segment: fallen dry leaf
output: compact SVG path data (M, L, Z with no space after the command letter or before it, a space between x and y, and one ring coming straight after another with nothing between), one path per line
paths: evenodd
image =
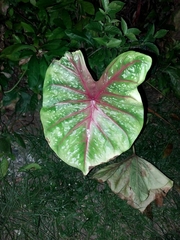
M164 150L163 154L163 158L164 158L168 157L171 153L173 149L173 144L169 143Z
M172 114L171 112L170 117L174 120L180 121L180 117L177 115L173 113Z
M154 166L150 163L134 154L131 157L121 163L115 163L107 166L97 172L92 177L96 179L101 182L107 182L112 191L118 195L122 199L126 200L128 204L142 212L143 212L152 201L156 201L157 206L162 206L163 202L163 198L166 196L167 192L171 189L173 185L173 181L172 181L161 172Z

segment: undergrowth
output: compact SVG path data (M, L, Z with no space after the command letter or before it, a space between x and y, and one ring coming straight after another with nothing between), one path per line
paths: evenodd
M1 141L7 144L2 150L6 152L9 165L0 181L0 239L5 240L105 240L149 239L156 240L180 240L180 127L179 102L174 96L179 97L179 55L180 43L170 36L176 26L171 26L169 17L175 7L172 0L151 2L148 9L144 0L138 15L134 15L138 6L134 1L123 1L115 6L111 4L105 11L106 1L93 1L94 5L89 1L78 0L72 9L73 0L65 1L19 1L3 1L5 7L1 9L2 20L0 36L1 37L0 46L2 51L0 57L0 102L1 114L0 119ZM86 178L77 170L68 166L58 158L49 147L44 137L38 114L42 99L42 88L45 72L51 61L55 58L59 58L67 51L73 51L81 48L86 53L90 66L98 77L110 61L120 53L132 49L142 51L153 56L154 64L148 80L144 85L147 104L145 102L146 118L143 130L135 144L137 154L152 163L166 175L174 181L174 187L167 195L162 206L158 208L154 202L143 214L129 206L116 195L112 193L107 184L100 184L91 178L93 170ZM24 164L37 163L29 170L24 168ZM131 149L117 159L123 159L130 154ZM26 118L29 111L32 117L26 124ZM156 86L160 91L154 90ZM130 10L129 2L132 2ZM171 97L163 97L164 94ZM167 34L167 39L163 37Z
M100 184L91 178L92 172L86 178L77 170L69 167L57 158L47 145L41 131L37 131L37 135L31 134L31 129L23 133L26 140L27 149L20 151L25 151L24 158L31 154L33 161L39 164L42 168L21 172L13 171L13 167L17 160L11 161L11 173L1 181L0 190L0 207L1 211L0 230L1 239L61 239L65 240L74 239L83 240L87 239L91 240L96 239L100 240L109 239L179 239L180 233L179 231L180 227L179 223L180 209L179 185L180 181L179 166L179 156L180 152L179 143L179 121L169 116L176 113L176 106L171 104L170 100L162 98L160 102L154 103L150 106L155 110L163 109L159 113L164 119L154 114L149 114L146 126L135 145L137 153L144 158L147 158L165 174L174 181L174 188L167 196L162 207L157 207L154 203L144 215L132 208L112 193L106 184ZM171 143L172 149L167 152L167 145ZM162 109L162 104L168 105ZM124 158L127 153L118 158ZM169 124L163 120L168 119Z

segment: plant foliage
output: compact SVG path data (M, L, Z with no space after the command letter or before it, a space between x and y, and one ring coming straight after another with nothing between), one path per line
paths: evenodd
M173 186L173 182L150 163L134 154L132 156L124 161L119 163L115 163L105 167L94 174L93 178L97 179L99 182L103 182L107 181L108 184L112 191L118 195L121 199L125 199L131 206L143 212L152 201L156 200L162 202L163 198L166 194Z
M140 95L136 87L143 82L147 72L151 65L151 58L143 54L131 51L121 54L111 62L104 72L99 81L94 81L87 68L82 54L79 50L73 53L66 53L65 56L58 61L54 61L47 70L43 92L43 106L41 112L41 118L44 128L46 138L52 148L60 158L70 165L80 169L86 175L91 168L103 162L106 162L130 148L142 129L144 113Z
M153 66L149 74L149 82L164 94L172 90L174 95L180 99L179 60L180 44L178 40L173 39L173 29L179 29L178 17L179 13L177 9L175 18L171 21L172 9L176 8L172 0L144 1L115 1L103 0L99 1L81 0L52 0L20 0L16 1L1 1L0 8L1 19L0 32L0 126L1 133L0 138L0 179L7 177L9 162L14 159L10 146L15 142L22 147L26 147L23 134L13 129L21 114L29 112L33 115L41 108L43 87L46 70L48 69L44 89L45 95L43 102L42 119L50 144L58 155L69 164L78 168L85 174L93 167L118 155L129 148L140 132L143 122L143 109L137 86L143 81L135 81L136 77L141 76L145 77L150 61L142 62L145 72L135 71L135 77L128 84L115 82L108 85L104 80L108 74L109 78L107 82L114 78L113 74L123 68L121 63L116 64L122 57L127 60L129 56L119 55L128 51L137 51L153 56ZM77 75L77 58L82 68L86 69L84 75L89 76L90 84L85 85L84 76ZM87 58L94 79L101 79L97 82L94 81L86 68L82 54L75 51L80 48ZM64 134L60 142L64 148L72 144L67 155L54 140L59 137L56 133ZM22 166L21 171L27 172L35 169L39 170L41 166L34 164ZM54 120L47 122L44 118L50 119L53 107L57 112ZM79 151L80 155L79 161L75 164L74 157L70 154ZM125 62L128 71L134 76L130 69L139 66L137 62L130 66ZM54 86L53 80L58 81L61 75L61 86ZM68 81L70 77L77 84L75 89ZM53 103L51 110L48 103L48 96ZM55 131L55 128L67 129L63 132ZM48 68L53 59L62 59L55 62ZM57 67L59 75L58 77L54 72ZM128 80L119 72L121 79ZM121 85L122 93L117 87ZM70 113L70 105L72 105L72 113ZM66 123L72 119L71 125ZM92 141L92 137L96 139L96 143ZM62 95L55 94L58 90ZM95 160L91 157L97 154ZM75 137L70 138L73 132ZM64 56L66 51L74 53L68 53ZM53 72L55 77L51 80ZM65 112L60 112L61 107ZM115 71L111 74L110 70ZM117 105L120 101L121 106ZM76 107L76 113L73 107Z

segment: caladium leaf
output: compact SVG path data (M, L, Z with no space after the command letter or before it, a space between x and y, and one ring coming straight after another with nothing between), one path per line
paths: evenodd
M143 212L146 208L152 201L156 200L157 202L165 196L168 191L172 188L173 182L161 172L154 166L150 163L134 154L130 158L125 161L119 163L115 163L105 167L93 175L93 179L94 178L101 182L107 182L113 192L117 194L121 199L125 199L131 206Z
M72 53L67 53L58 61L54 61L49 67L46 74L43 91L43 106L41 110L41 120L43 125L46 138L49 144L59 157L68 164L81 170L86 175L91 168L104 162L106 162L130 148L132 144L142 129L143 121L143 107L140 95L136 87L143 82L147 72L151 65L151 58L143 54L137 52L131 51L121 54L111 62L104 72L99 81L94 81L87 68L81 51L77 51Z

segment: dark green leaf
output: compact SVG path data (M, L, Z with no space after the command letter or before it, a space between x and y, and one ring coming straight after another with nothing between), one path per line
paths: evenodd
M105 18L105 13L103 13L100 11L98 11L95 15L95 21L103 21Z
M30 0L30 3L34 6L36 7L36 0Z
M64 9L61 11L60 12L60 16L63 22L65 27L67 28L65 29L71 29L72 27L72 25L73 23L69 12Z
M31 45L27 45L19 43L15 44L14 44L4 49L1 53L0 58L7 58L12 60L15 61L19 60L20 51L28 49L33 51L34 52L36 51L35 47Z
M36 56L37 55L33 55L30 60L28 64L28 82L29 88L33 90L33 91L37 91L39 83L40 70L40 66L39 61Z
M26 145L23 139L19 133L13 132L15 133L13 133L16 141L21 147L26 148Z
M8 12L11 17L12 17L14 13L14 9L12 8L10 8Z
M118 12L119 11L124 7L125 3L121 1L113 1L109 3L108 8L108 9L115 10Z
M30 95L29 94L23 91L22 90L19 94L19 99L16 105L16 110L17 112L26 113L26 112L30 110L29 109Z
M32 50L26 49L28 50L24 49L26 50L21 51L19 57L21 59L28 58L32 56L33 54L34 56L34 52Z
M48 64L44 56L39 60L40 73L41 81L43 81L44 80L46 71L48 67Z
M54 49L44 54L44 56L48 62L50 62L55 58L59 58L63 55L64 55L65 52L69 50L69 47L63 46L65 47L61 47L57 49Z
M94 38L94 39L99 45L106 46L109 40L109 38L107 37L98 37Z
M86 42L90 44L90 45L94 44L85 36L85 34L79 31L66 30L65 32L68 37L72 40L72 39L77 41L80 42Z
M81 5L83 9L84 12L89 14L90 15L94 15L95 11L94 6L92 3L86 1L82 1Z
M46 10L44 9L40 9L38 13L38 18L45 26L48 21L48 15Z
M25 32L35 33L33 26L24 22L21 22L21 24Z
M121 35L121 32L119 28L111 25L112 26L106 26L105 28L105 32L108 34L113 35L117 35L117 34Z
M127 34L132 33L135 35L138 35L142 32L137 28L130 28L127 30Z
M149 28L146 35L144 39L144 42L150 42L148 41L153 42L154 40L155 27L153 23Z
M9 139L5 136L0 136L0 157L4 155L8 156L9 155L11 154L11 144Z
M105 11L108 9L109 1L110 0L102 0L101 3L102 1L102 5Z
M3 106L7 106L13 103L15 104L17 101L19 97L19 92L17 88L15 88L15 89L4 94L3 99Z
M137 40L136 36L132 33L128 33L128 31L125 36L130 40L134 41L138 41Z
M108 6L108 8L106 12L112 19L115 18L116 14L122 9L125 3L124 3L120 1L112 1Z
M8 84L8 77L4 74L0 72L0 84L4 89ZM2 93L2 88L0 92Z
M56 0L40 0L36 2L36 6L42 9L46 8L47 7L54 6L52 5L56 4Z
M24 172L30 170L40 170L41 168L41 166L39 164L35 163L31 163L26 165L25 165L19 169L19 172Z
M168 30L164 29L160 29L162 30L157 31L154 36L154 38L162 38L167 34Z
M89 62L92 69L95 65L96 66L101 67L101 63L104 67L104 60L106 57L106 53L104 48L100 48L100 49L96 51L93 53L92 54L89 58Z
M65 36L64 29L63 29L59 27L56 28L52 31L47 31L46 36L49 42L50 40L55 41L55 39L58 39L60 43L60 39L64 37Z
M98 22L92 22L88 24L85 26L86 29L94 31L98 33L102 31L102 25Z
M21 39L19 38L20 37L15 34L12 34L12 36L14 40L15 43L21 43Z
M165 73L169 75L171 87L173 89L173 93L174 93L176 97L180 99L180 68L174 67L173 67L169 66L171 67L167 67L164 72Z
M36 109L38 105L38 94L34 93L31 98L30 101L30 110L34 112Z
M124 35L128 34L127 33L127 29L128 30L127 24L123 18L121 18L121 28L122 30Z
M3 158L0 162L0 179L1 179L6 176L8 169L9 162L8 162L7 158Z
M55 11L57 14L58 11L57 10L65 9L67 7L68 8L69 7L71 9L75 10L74 5L74 0L67 0L61 1L63 0L59 1L55 0L59 3L54 4L54 6L52 6L52 11Z
M107 14L100 8L99 7L99 12L103 15L105 16Z
M120 46L122 42L122 40L114 38L111 38L107 44L105 45L109 48L116 48L120 47Z
M61 49L59 48L65 47L63 46L67 44L68 43L59 39L53 39L55 40L51 40L42 45L42 49L45 50L49 51L56 50Z
M148 49L153 52L157 55L159 55L159 51L158 47L154 44L150 42L145 42L143 46L144 46Z
M12 29L12 21L8 20L5 22L5 25L8 27L6 28Z

